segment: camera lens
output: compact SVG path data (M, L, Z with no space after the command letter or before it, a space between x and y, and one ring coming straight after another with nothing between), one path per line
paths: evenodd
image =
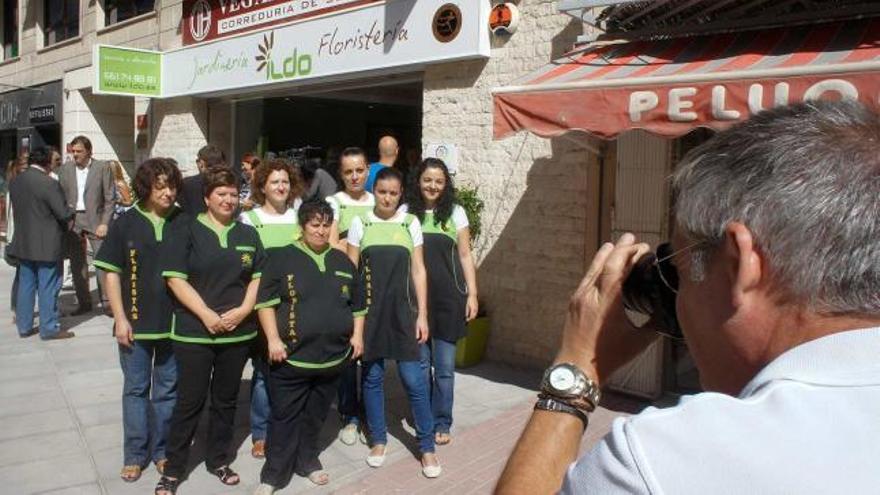
M652 317L660 333L675 338L683 338L675 311L675 302L678 277L673 265L667 261L657 262L658 258L662 260L668 256L670 249L668 244L664 244L658 247L657 254L651 253L646 254L637 261L630 274L624 282L622 290L622 299L626 309Z

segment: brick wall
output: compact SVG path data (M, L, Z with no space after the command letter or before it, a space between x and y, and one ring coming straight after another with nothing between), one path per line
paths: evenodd
M488 353L488 358L529 367L543 366L550 361L558 344L560 331L569 296L583 275L586 257L597 247L586 239L594 239L598 226L595 195L587 192L599 189L592 182L597 175L598 159L584 147L567 138L544 139L524 133L499 141L492 139L492 89L504 85L554 59L570 48L582 29L580 24L557 12L555 1L520 2L522 18L518 33L506 38L494 38L491 59L487 61L456 62L427 67L425 75L423 143L446 142L457 144L461 153L457 182L477 185L487 206L483 214L484 232L475 247L479 262L478 282L482 304L487 307L492 324Z

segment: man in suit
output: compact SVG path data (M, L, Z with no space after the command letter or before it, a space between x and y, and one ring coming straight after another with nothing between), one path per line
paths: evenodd
M178 202L185 212L194 217L198 214L206 211L206 207L203 188L203 173L209 168L217 166L228 166L224 153L216 146L209 144L200 149L197 154L197 158L196 162L199 173L193 176L187 177L183 180L182 189L178 197Z
M73 337L73 333L60 330L57 301L61 286L60 264L62 257L63 239L73 212L66 204L60 185L48 175L51 156L47 148L37 148L30 153L30 166L12 181L10 188L10 198L14 206L13 213L16 230L13 242L8 248L10 255L19 261L19 287L16 298L16 323L20 337L26 337L33 334L35 296L39 302L39 332L42 339L49 340Z
M108 162L92 160L92 144L87 137L81 135L74 138L71 143L71 151L75 160L63 164L59 170L59 180L68 206L75 211L73 230L67 237L67 251L71 261L71 269L79 308L71 314L78 315L91 311L92 307L88 277L89 263L87 259L87 245L90 249L91 258L97 252L106 234L113 210L114 196L114 185L112 172ZM102 285L102 273L97 271L99 290Z

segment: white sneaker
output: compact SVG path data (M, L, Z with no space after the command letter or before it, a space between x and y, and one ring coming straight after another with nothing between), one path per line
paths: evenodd
M358 440L358 429L356 424L351 423L344 426L340 431L338 435L339 440L344 444L350 446L355 444Z
M377 468L381 467L384 463L386 457L387 451L387 446L383 449L383 453L380 455L367 455L366 462L370 467Z
M254 492L254 495L273 495L275 492L275 487L269 484L261 483Z

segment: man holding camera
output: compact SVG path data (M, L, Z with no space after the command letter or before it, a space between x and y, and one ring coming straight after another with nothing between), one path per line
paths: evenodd
M640 329L632 325L624 314L622 286L649 247L628 234L600 249L571 300L558 355L545 376L541 396L496 488L499 493L695 493L869 493L880 487L880 471L875 467L880 431L880 241L880 116L853 102L814 102L766 111L718 135L686 156L673 177L676 221L670 254L652 263L658 291L673 294L674 307L655 299L651 323ZM707 390L666 409L651 408L626 419L617 419L606 437L573 464L589 414L599 401L599 388L609 375L654 341L650 328L670 333L676 316Z

